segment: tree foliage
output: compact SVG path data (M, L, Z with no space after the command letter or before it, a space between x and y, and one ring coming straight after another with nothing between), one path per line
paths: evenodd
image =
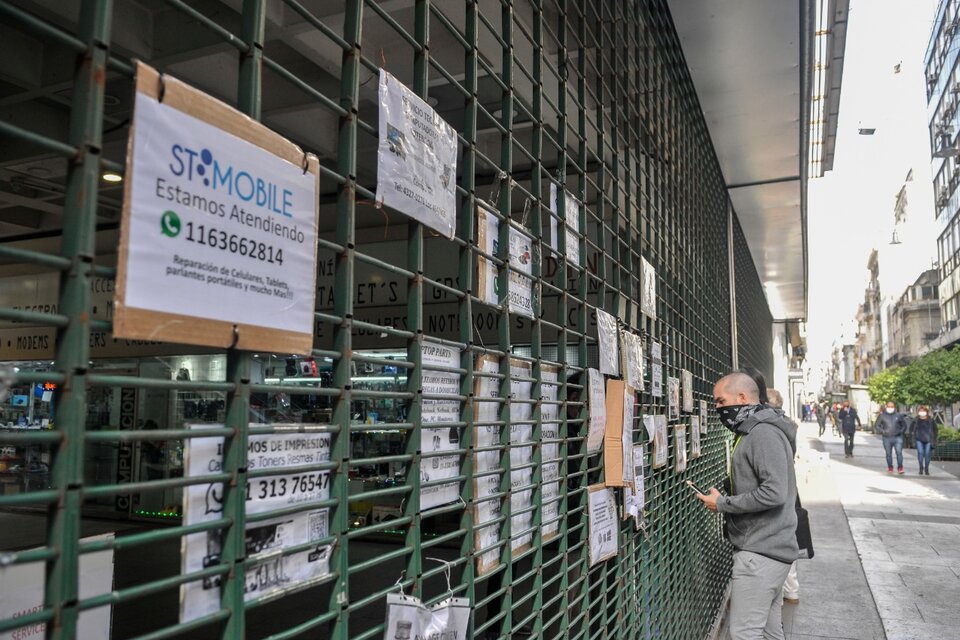
M960 400L960 348L952 350L940 350L934 351L905 366L886 369L868 379L868 389L871 399L880 404L891 400L898 403L913 405L946 405Z
M872 401L883 404L891 400L898 403L903 401L900 382L904 372L904 367L893 367L881 371L871 377L868 381L868 391Z

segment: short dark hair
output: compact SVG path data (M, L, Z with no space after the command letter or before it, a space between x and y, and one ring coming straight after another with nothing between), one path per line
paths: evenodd
M743 366L736 372L745 374L751 377L756 384L758 389L760 402L764 404L768 404L769 400L767 392L767 386L763 374L756 368L749 366Z

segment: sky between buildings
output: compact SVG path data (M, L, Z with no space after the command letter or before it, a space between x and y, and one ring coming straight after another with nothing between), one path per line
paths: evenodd
M925 91L924 57L938 1L934 0L851 0L842 85L834 170L822 178L810 181L808 206L809 278L807 342L812 391L820 387L820 373L829 361L832 344L853 343L857 305L862 301L869 276L866 266L872 248L879 252L881 295L889 301L894 300L936 259L936 226L931 179ZM896 196L912 168L915 185L910 192L907 226L897 230L904 244L891 246ZM873 136L859 135L859 128L876 128Z

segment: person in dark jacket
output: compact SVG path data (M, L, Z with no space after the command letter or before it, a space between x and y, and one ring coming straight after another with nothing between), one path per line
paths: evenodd
M817 421L819 425L819 437L823 437L825 431L826 425L826 405L818 406L815 405L815 416Z
M897 468L899 474L904 474L903 461L903 449L904 435L907 430L906 421L902 414L898 413L894 402L888 401L884 410L878 417L874 426L876 432L881 434L889 473L893 473L892 450L896 450Z
M856 409L849 406L849 401L844 401L837 417L844 440L844 448L845 458L853 458L854 438L857 426L862 426Z
M913 434L915 439L919 465L920 469L919 471L920 475L929 475L929 467L932 449L936 444L938 428L935 422L929 413L928 407L921 405L918 410L918 414L913 426Z
M760 403L759 387L750 375L738 372L726 376L716 383L713 391L720 422L735 435L731 464L732 492L724 496L715 488L697 496L709 510L725 514L727 539L734 548L729 617L730 635L734 640L752 640L762 638L780 640L784 638L781 614L783 585L793 561L798 559L796 502L797 492L793 458L796 450L796 427L782 412Z
M831 421L832 425L832 433L838 437L841 435L840 426L840 422L838 416L838 412L840 408L840 403L835 403L830 406L829 413L829 417Z

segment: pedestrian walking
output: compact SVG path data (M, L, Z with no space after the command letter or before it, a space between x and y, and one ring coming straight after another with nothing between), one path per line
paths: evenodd
M799 581L797 571L797 562L795 559L790 567L788 575L784 582L782 590L784 604L799 604ZM772 388L768 390L768 404L771 408L782 411L783 401L782 394L777 390Z
M919 465L919 475L929 475L929 467L932 449L936 444L938 429L937 425L933 418L930 416L928 407L921 405L918 410L917 416L913 426L913 433L916 445Z
M856 409L849 406L849 401L844 401L841 408L838 413L838 419L844 440L844 448L845 458L853 458L854 438L857 427L862 425Z
M793 458L796 450L796 427L782 412L761 404L758 386L751 376L738 372L723 377L716 384L713 391L718 415L722 424L736 435L731 458L731 495L723 495L712 486L707 494L697 494L707 509L725 514L726 536L734 548L729 617L729 629L732 640L785 639L782 624L782 588L792 562L798 558L796 500L796 483Z
M874 426L875 430L881 435L889 474L893 472L892 450L896 451L897 469L899 474L904 474L903 461L903 447L904 435L907 430L906 422L902 414L897 412L895 402L888 401L884 410L878 417Z
M817 408L815 413L816 417L819 427L819 432L818 437L822 438L824 434L826 426L826 405Z
M840 408L840 403L835 403L831 405L829 415L832 422L832 434L838 437L841 435L841 424L838 415Z

